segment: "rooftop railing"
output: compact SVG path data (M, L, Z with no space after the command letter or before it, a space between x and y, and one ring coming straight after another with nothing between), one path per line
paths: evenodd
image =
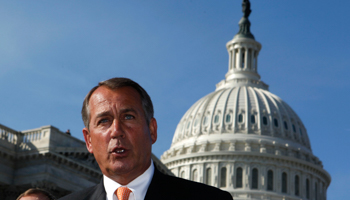
M33 130L29 132L23 132L23 143L27 143L36 141L41 140L41 139L44 135L43 136L43 131L40 129L36 130Z
M6 141L13 144L17 144L18 140L18 137L20 133L3 125L0 124L0 140L5 141Z

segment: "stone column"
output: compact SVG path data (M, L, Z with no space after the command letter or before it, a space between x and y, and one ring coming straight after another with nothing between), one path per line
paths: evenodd
M249 56L249 49L247 48L245 48L245 58L244 56L245 61L243 62L245 62L244 69L247 70L249 65L248 61L250 60L248 60Z
M231 59L230 57L231 63L231 70L235 70L234 69L236 65L236 50L233 46L233 49L231 53Z
M281 179L281 169L277 168L274 173L274 187L273 187L275 192L280 193L281 193L281 184L282 186Z
M205 167L205 165L203 162L200 166L199 164L198 173L198 177L199 175L198 179L200 183L204 183L204 177L205 169L204 171Z
M254 53L255 51L252 47L250 57L250 67L251 71L254 71L255 73L255 70L252 70L255 68L254 57Z
M233 162L230 166L229 181L228 183L230 188L235 188L235 175L236 177L235 171L236 173L235 168L235 162Z
M243 188L246 189L250 189L250 185L249 181L250 177L250 167L249 165L245 163L244 172L245 175L243 175Z
M236 64L237 69L241 69L242 63L242 48L240 48L238 49L238 53L237 66Z
M254 69L255 67L255 72L257 72L257 68L258 58L258 51L256 51L256 55L254 55L255 61L254 65L255 63Z
M261 176L260 183L260 187L258 187L262 190L265 190L266 192L267 188L267 184L266 180L267 181L266 175L267 171L266 173L266 168L267 167L263 166L259 168L260 172L260 178Z
M212 170L212 175L214 179L213 186L215 187L219 187L219 183L218 179L219 181L218 175L219 177L219 164L218 162L214 164Z
M233 63L232 60L233 62L234 49L232 46L229 48L229 69L227 70L232 71L233 70L233 66L232 63Z

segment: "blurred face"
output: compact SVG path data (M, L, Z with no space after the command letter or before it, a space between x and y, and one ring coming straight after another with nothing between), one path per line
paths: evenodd
M123 185L127 184L143 173L151 165L151 147L157 138L157 124L155 118L151 119L150 124L147 124L141 101L141 97L137 91L131 87L123 87L113 90L102 85L92 93L89 103L90 115L90 125L89 129L85 127L83 130L84 137L88 151L94 154L96 160L103 174Z
M20 200L48 200L50 199L46 196L42 194L30 194L32 195L25 196L20 198Z

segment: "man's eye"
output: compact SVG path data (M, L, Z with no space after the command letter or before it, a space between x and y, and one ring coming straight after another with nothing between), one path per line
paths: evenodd
M99 124L108 122L108 119L102 119L97 123Z
M134 116L130 115L126 115L125 118L125 119L129 120L130 119L134 119Z

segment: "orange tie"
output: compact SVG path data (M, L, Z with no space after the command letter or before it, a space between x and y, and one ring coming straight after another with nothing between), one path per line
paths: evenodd
M119 187L115 192L115 193L118 198L118 200L128 200L129 198L130 193L132 192L129 188L125 187Z

